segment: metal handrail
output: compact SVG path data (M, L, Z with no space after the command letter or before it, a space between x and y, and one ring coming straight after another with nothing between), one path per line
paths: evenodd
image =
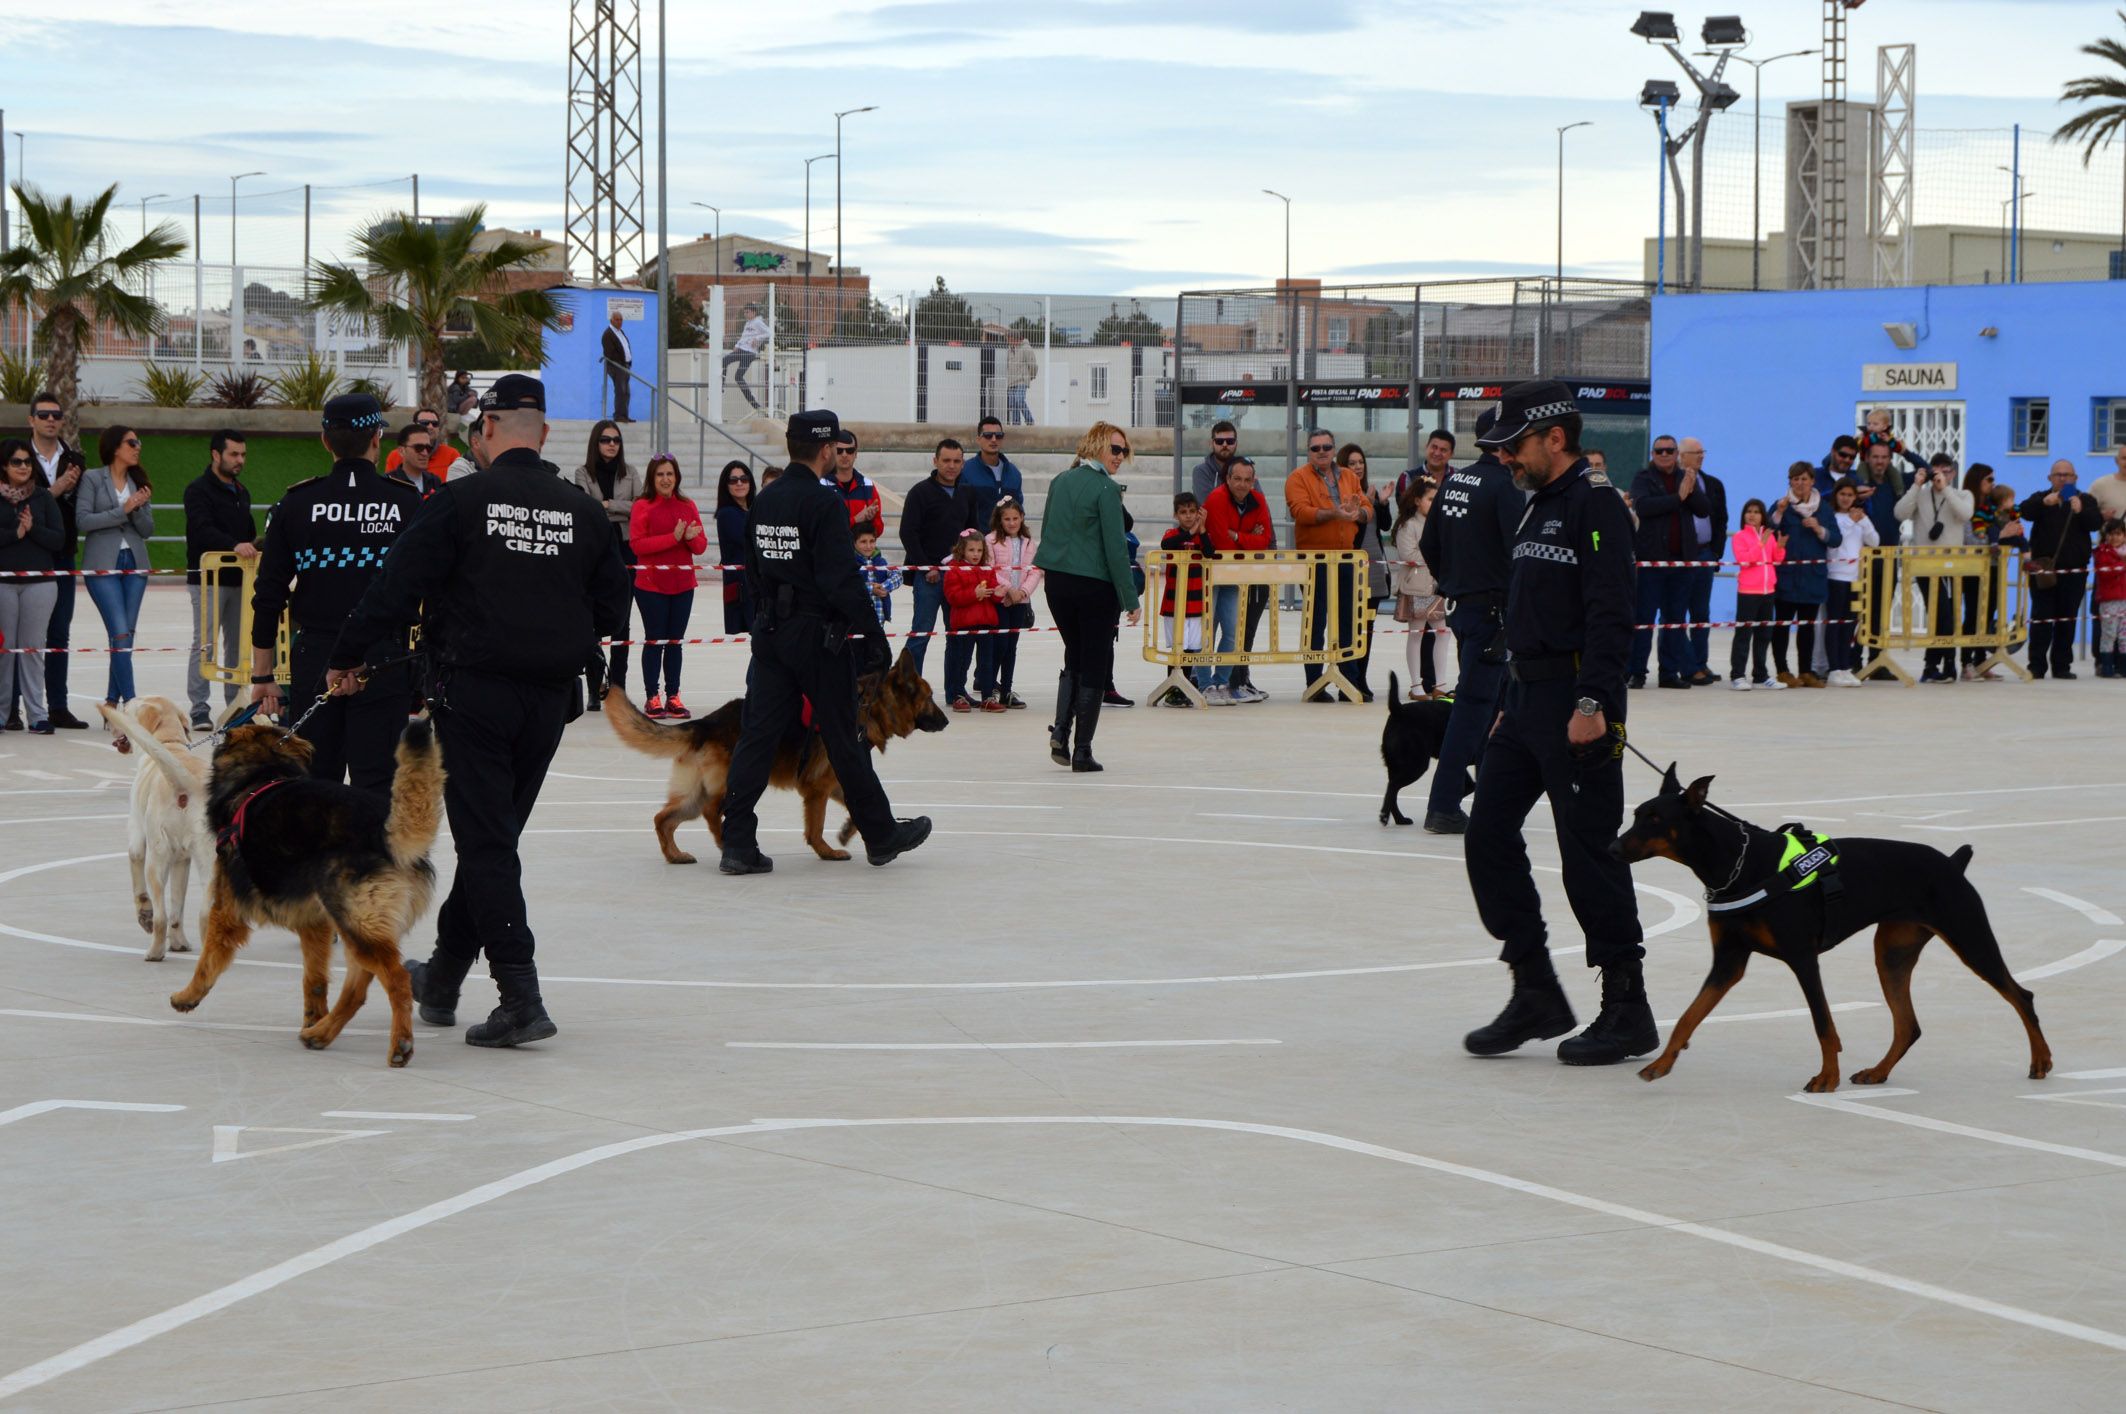
M736 437L720 424L709 419L696 409L673 396L670 390L674 388L700 388L712 385L691 382L681 384L667 384L665 395L668 404L694 419L697 425L697 483L704 486L714 484L706 468L707 456L706 451L707 433L712 432L729 443L747 463L749 470L757 472L765 460L750 446ZM657 386L639 375L629 366L621 370L634 382L656 394ZM601 417L609 412L606 401L609 382L601 379Z

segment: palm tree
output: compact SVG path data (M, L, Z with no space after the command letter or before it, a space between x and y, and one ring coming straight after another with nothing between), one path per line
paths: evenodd
M377 222L355 239L354 248L362 267L320 261L310 279L309 300L312 306L364 320L388 342L413 348L420 363L422 405L441 408L447 371L442 353L446 324L460 313L470 321L474 337L489 347L536 358L543 331L559 326L562 310L547 291L506 291L497 277L535 257L541 248L525 241L501 240L482 250L473 246L484 222L485 205L473 205L453 220L424 224L402 214Z
M2106 37L2081 46L2079 52L2112 65L2111 71L2070 80L2063 88L2060 102L2093 102L2098 105L2084 109L2061 126L2053 135L2054 142L2084 142L2083 162L2086 168L2101 147L2108 146L2114 138L2126 139L2126 42ZM2126 263L2126 206L2122 206L2121 260ZM2122 23L2126 25L2126 10L2117 12Z
M0 257L0 303L18 300L38 310L41 336L46 342L45 383L64 408L62 435L71 440L77 436L78 364L99 326L134 339L151 335L165 326L165 314L148 293L129 288L152 264L182 255L188 246L175 227L165 223L127 246L108 216L118 188L114 184L80 207L71 195L54 202L35 187L15 184L25 240Z

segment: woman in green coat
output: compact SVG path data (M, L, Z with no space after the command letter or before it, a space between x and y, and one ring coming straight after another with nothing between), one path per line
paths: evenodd
M1121 492L1113 477L1132 456L1126 431L1105 421L1095 423L1077 446L1075 464L1050 483L1035 563L1043 571L1046 600L1065 647L1056 714L1051 731L1051 759L1080 773L1103 770L1090 752L1106 686L1113 672L1116 618L1126 610L1132 627L1138 623L1138 595L1128 559Z

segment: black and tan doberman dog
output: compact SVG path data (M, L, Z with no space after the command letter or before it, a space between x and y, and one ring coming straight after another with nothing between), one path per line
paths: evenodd
M1855 933L1874 925L1877 968L1895 1028L1890 1048L1879 1062L1850 1076L1855 1085L1881 1085L1920 1035L1910 995L1911 972L1926 942L1938 934L1968 967L2007 999L2024 1023L2031 1051L2029 1078L2046 1077L2054 1064L2028 992L2011 975L1987 918L1982 896L1964 875L1973 851L1967 844L1951 856L1924 845L1870 837L1819 841L1798 826L1766 831L1708 805L1709 775L1682 787L1671 764L1658 794L1641 805L1611 851L1627 864L1658 856L1682 863L1705 884L1713 951L1712 969L1658 1058L1638 1072L1648 1082L1666 1075L1698 1026L1742 976L1753 952L1773 957L1791 967L1804 993L1820 1044L1821 1067L1804 1085L1810 1093L1836 1090L1841 1043L1823 991L1818 956Z

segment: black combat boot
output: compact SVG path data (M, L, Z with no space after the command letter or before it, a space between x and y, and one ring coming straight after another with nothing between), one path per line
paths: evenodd
M486 1021L468 1028L464 1038L469 1045L492 1048L513 1047L553 1037L559 1031L545 1009L539 992L535 964L526 963L490 964L501 996L501 1003Z
M1493 1022L1464 1036L1464 1049L1477 1056L1493 1056L1509 1053L1529 1041L1549 1039L1570 1032L1577 1021L1554 972L1546 951L1513 968L1514 986L1507 1005Z
M1064 672L1059 674L1057 709L1050 733L1051 758L1056 764L1068 767L1071 763L1070 735L1076 705L1077 683L1075 674Z
M932 822L928 816L896 821L894 831L876 847L867 846L866 858L874 866L882 866L891 862L900 855L913 850L922 844L932 832Z
M1596 1019L1587 1029L1559 1044L1558 1060L1569 1065L1610 1065L1654 1051L1659 1047L1659 1034L1645 990L1641 964L1637 961L1602 969L1602 1006Z
M437 949L427 962L406 962L413 997L422 1021L433 1026L452 1027L456 1022L455 1012L463 982L473 959L457 957Z
M1103 704L1103 688L1099 686L1081 686L1076 694L1075 717L1076 742L1068 762L1073 772L1084 773L1103 771L1104 767L1093 758L1090 752L1090 743L1096 731Z

